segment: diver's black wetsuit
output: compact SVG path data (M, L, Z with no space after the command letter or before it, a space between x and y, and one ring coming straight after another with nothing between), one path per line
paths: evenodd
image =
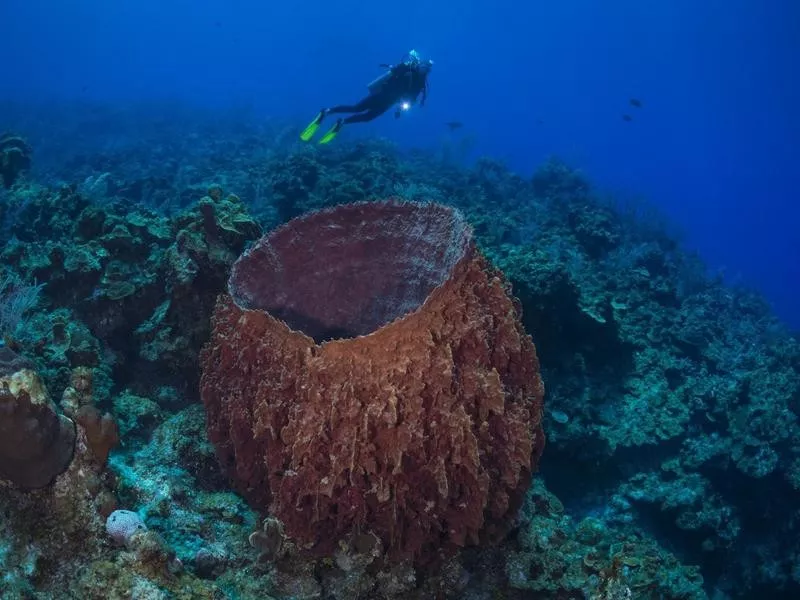
M360 113L351 115L343 120L345 124L371 121L402 101L415 102L420 93L423 94L419 105L424 106L427 93L427 74L418 69L403 63L391 68L391 72L385 81L379 84L377 88L364 98L354 105L340 105L327 109L327 114L344 113Z

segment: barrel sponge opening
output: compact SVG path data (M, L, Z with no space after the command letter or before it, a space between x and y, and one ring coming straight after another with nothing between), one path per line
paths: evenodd
M381 203L370 202L347 205L315 213L294 220L259 241L234 264L229 282L229 293L242 309L262 310L318 341L334 338L350 338L366 334L420 307L432 290L443 283L466 252L471 240L470 229L459 211L440 205L393 202Z

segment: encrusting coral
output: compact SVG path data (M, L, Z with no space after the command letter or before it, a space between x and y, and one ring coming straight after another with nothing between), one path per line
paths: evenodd
M382 542L389 563L410 559L420 566L434 562L458 548L505 534L523 497L545 444L541 424L543 387L533 341L522 329L519 308L500 273L492 269L475 247L469 226L457 210L444 206L390 201L344 205L292 220L258 242L233 265L228 294L219 298L214 314L212 338L202 353L201 395L207 410L207 432L229 477L253 506L270 512L284 523L286 535L311 554L331 556L341 541L354 532L371 532Z

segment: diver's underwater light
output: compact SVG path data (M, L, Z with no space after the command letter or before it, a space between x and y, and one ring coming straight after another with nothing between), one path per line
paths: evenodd
M402 110L408 110L410 107L410 103L406 101L407 102L403 102L401 105Z

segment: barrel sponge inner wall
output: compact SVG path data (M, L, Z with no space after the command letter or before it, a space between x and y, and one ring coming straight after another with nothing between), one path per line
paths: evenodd
M458 210L440 205L399 202L371 202L340 206L295 219L258 241L234 264L229 282L229 293L241 309L264 311L319 342L335 338L349 338L365 335L420 307L435 288L445 282L460 259L464 257L471 240L471 230Z

